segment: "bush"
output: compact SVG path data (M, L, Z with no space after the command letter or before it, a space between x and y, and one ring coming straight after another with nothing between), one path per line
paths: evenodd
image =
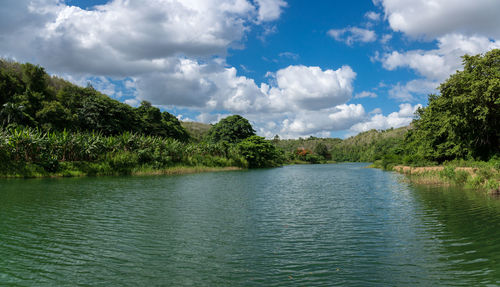
M137 154L134 154L130 152L122 152L112 155L108 162L113 171L120 174L130 174L133 168L138 166L139 162Z
M470 176L468 172L461 170L457 170L456 172L455 170L455 175L454 180L456 184L460 185L464 185L468 180L469 176Z
M251 136L238 144L238 148L240 152L245 158L250 168L272 167L280 165L283 161L283 154L278 150L275 147L271 142L266 140L262 137L256 136Z
M439 173L441 177L446 179L450 181L453 181L455 178L455 167L451 166L445 166Z
M305 157L305 161L306 161L312 164L317 164L321 162L322 158L322 157L319 156L314 154L307 154Z
M57 172L59 169L59 162L56 157L52 155L44 154L43 158L39 160L36 164L37 164L42 167L43 167L44 170L48 172Z

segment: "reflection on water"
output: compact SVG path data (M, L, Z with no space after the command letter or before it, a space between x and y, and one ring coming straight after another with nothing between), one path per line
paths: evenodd
M150 285L241 286L346 286L471 286L500 284L500 202L473 192L407 186L397 174L364 168L363 164L288 166L284 168L165 177L119 177L29 180L0 180L0 283L15 283L28 286L89 286L146 286Z

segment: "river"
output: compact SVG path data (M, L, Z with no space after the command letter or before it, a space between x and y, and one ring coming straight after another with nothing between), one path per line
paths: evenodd
M282 168L197 174L174 176L70 178L56 179L0 180L0 284L27 286L475 286L500 285L500 201L477 193L449 188L416 187L404 182L402 175L363 167L367 164L349 163L345 164L287 166Z

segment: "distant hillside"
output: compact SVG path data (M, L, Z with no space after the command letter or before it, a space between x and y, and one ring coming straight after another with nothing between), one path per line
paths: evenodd
M185 129L192 139L198 142L205 138L205 137L212 126L213 125L196 122L181 122L182 127Z
M388 155L398 155L402 153L404 148L404 143L403 143L406 133L411 129L410 125L402 128L383 130L372 130L364 132L352 137L347 138L331 149L332 159L339 161L349 161L372 162L383 158Z
M353 161L372 162L390 154L399 154L402 150L403 140L410 127L402 127L402 128L383 130L371 130L343 140L338 138L318 138L314 137L284 140L274 139L273 142L276 146L282 149L287 153L290 159L297 158L297 154L311 153L333 161Z

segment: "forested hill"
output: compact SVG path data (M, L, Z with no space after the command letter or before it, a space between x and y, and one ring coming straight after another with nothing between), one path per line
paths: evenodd
M276 137L273 142L276 146L284 150L290 160L300 160L314 163L329 160L337 162L373 162L384 158L397 156L401 155L404 149L404 140L410 126L396 129L380 130L370 130L348 138L343 140L338 138L318 138L314 137L294 139L281 140Z
M28 63L23 64L0 59L0 125L5 127L12 126L37 127L45 130L96 131L106 135L116 135L125 132L132 132L141 134L175 138L182 141L188 140L189 136L176 117L167 112L163 112L146 101L142 102L140 107L134 108L111 98L97 91L91 86L83 88L57 77L48 75L42 67Z

